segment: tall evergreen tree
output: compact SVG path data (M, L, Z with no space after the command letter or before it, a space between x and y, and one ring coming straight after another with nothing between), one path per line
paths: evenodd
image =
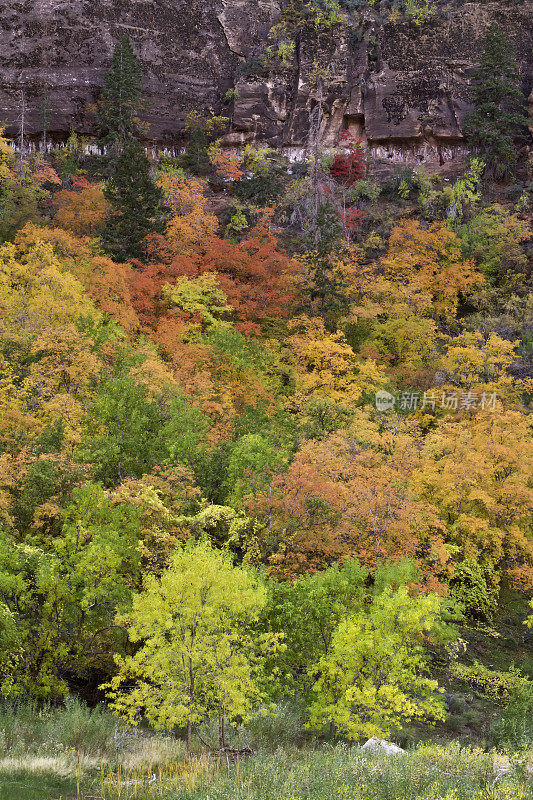
M139 123L137 117L140 107L142 80L141 69L129 38L126 34L116 45L112 59L111 66L105 77L100 106L99 118L100 142L120 151L129 137L137 136L139 132Z
M106 75L102 95L99 118L101 142L111 148L110 176L104 191L105 197L111 204L112 210L102 235L102 240L108 253L116 259L122 260L143 255L140 243L149 232L162 232L163 226L162 192L152 181L150 165L143 148L137 139L141 131L137 114L141 106L142 73L128 36L124 36L116 46L109 71Z
M113 209L102 234L102 240L107 251L118 260L142 256L142 249L140 243L149 232L163 232L164 209L162 203L163 196L160 188L155 185L150 175L150 163L141 144L133 137L125 142L121 153L116 159L111 178L107 181L104 191L105 197L111 204Z
M479 63L475 71L470 97L474 110L465 116L464 131L470 144L481 149L486 155L486 161L496 177L502 177L513 169L517 160L515 142L526 135L528 122L525 112L525 99L519 85L519 73L514 48L496 24L492 24L488 29L484 42L484 49Z

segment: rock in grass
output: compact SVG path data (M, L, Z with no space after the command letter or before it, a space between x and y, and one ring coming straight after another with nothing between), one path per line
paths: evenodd
M362 750L368 753L379 753L388 756L393 756L401 754L406 752L402 748L385 740L381 740L375 737L372 737L362 746Z

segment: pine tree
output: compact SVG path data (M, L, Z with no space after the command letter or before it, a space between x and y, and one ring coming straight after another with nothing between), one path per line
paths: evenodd
M99 116L100 142L104 145L110 145L115 149L121 149L129 137L139 134L139 125L137 114L140 108L140 99L142 83L141 69L136 57L129 37L125 35L115 47L110 70L106 74L102 93Z
M478 147L486 154L486 162L492 169L495 177L503 177L511 171L516 163L517 157L514 141L523 137L528 123L524 108L524 97L519 85L519 73L514 49L503 33L496 24L492 24L488 29L484 42L484 48L479 64L476 68L470 97L474 108L465 118L464 131L471 145Z
M124 260L131 257L141 257L142 253L140 242L151 232L162 232L164 211L162 190L154 184L150 174L150 164L142 146L136 139L131 138L125 142L122 152L115 161L113 173L104 190L105 197L111 204L113 209L102 235L103 246L116 260Z
M102 235L102 241L108 253L119 260L143 255L140 243L148 233L163 231L162 191L153 181L150 172L150 165L143 148L136 137L140 134L137 112L139 111L142 80L141 70L128 36L124 36L115 48L110 69L105 79L100 110L100 120L101 143L109 146L114 154L110 164L111 174L104 192L113 209Z

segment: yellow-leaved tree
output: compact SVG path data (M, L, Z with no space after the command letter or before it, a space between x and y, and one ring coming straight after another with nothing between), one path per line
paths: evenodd
M446 538L458 562L475 562L483 568L484 578L490 588L497 590L502 573L525 590L533 586L533 542L531 536L531 516L533 509L533 445L531 439L531 424L527 417L517 411L509 410L496 413L480 412L473 418L441 422L438 429L427 437L420 468L412 478L411 486L420 498L430 501L438 508L447 530Z
M352 405L360 400L364 390L373 391L386 383L387 379L385 375L372 359L362 359L356 356L342 332L332 333L328 332L322 319L302 316L290 321L291 335L288 340L298 372L298 388L304 398L318 397L327 398L335 402L347 405Z
M100 316L78 280L61 264L50 243L38 242L22 251L16 244L7 243L0 248L0 338L10 355L10 363L0 365L0 383L2 399L6 407L0 425L0 439L4 433L4 424L11 429L35 427L37 432L43 426L60 421L64 426L66 437L72 444L79 439L78 425L85 404L91 397L102 370L102 363L95 354L90 339L81 332L77 324L81 318L98 321Z
M172 215L167 227L167 237L171 244L178 253L188 255L205 251L207 242L216 232L218 228L218 220L214 214L209 213L208 202L205 194L206 184L200 179L186 176L183 172L174 170L162 172L157 181L158 185L163 191L166 204L170 207Z
M466 296L485 280L475 268L474 262L464 258L460 240L444 223L436 222L427 227L416 221L407 219L400 222L393 231L389 240L389 251L382 263L385 276L392 284L398 299L402 298L410 310L421 316L428 316L445 321L453 319L456 315L460 295Z
M0 248L0 335L15 338L23 341L41 333L49 326L58 326L70 323L82 316L97 316L94 306L85 294L82 284L69 272L63 269L50 244L38 241L35 246L22 253L18 252L14 244L7 243Z
M118 673L106 687L114 709L134 724L143 716L157 729L170 729L176 726L187 726L186 745L190 754L193 728L216 708L219 716L219 746L225 747L225 718L245 717L255 702L262 698L261 675L263 657L275 650L279 636L268 634L252 637L252 627L266 603L266 590L248 571L234 566L228 553L215 549L206 540L199 543L191 541L171 555L168 568L159 579L149 575L145 576L143 592L133 596L132 610L119 618L119 623L127 626L131 642L139 645L134 655L117 658Z
M505 406L519 403L524 392L531 391L533 380L529 378L518 379L510 373L509 369L518 356L519 342L507 340L492 332L487 338L478 331L471 332L467 331L454 338L449 340L447 351L441 360L441 367L454 392L459 387L466 392L471 392L478 403L485 393L485 402L489 401L488 395L495 395L494 401Z

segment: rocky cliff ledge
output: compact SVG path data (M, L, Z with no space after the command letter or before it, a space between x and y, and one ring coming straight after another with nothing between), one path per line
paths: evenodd
M42 129L41 105L45 97L50 106L50 134L61 139L72 128L89 134L93 133L95 102L117 38L127 32L144 67L148 137L160 146L179 144L187 112L195 107L231 116L227 145L257 140L267 142L297 156L308 140L311 116L317 103L317 63L325 76L319 89L322 109L320 136L323 145L333 144L344 126L364 136L377 156L395 161L446 161L462 151L461 123L467 107L467 84L489 22L497 21L515 44L520 60L524 94L530 95L533 85L533 1L440 2L433 16L419 26L405 20L383 22L360 14L319 40L312 28L300 32L293 62L289 67L261 67L259 56L269 33L283 9L277 0L47 0L4 0L0 26L0 120L7 122L12 135L18 130L22 92L26 101L26 127L36 137Z

